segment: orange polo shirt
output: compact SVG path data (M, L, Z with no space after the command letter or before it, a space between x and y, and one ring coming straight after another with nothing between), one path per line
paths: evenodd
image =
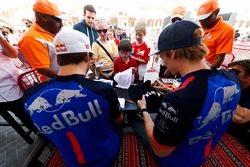
M230 25L224 21L223 20L220 16L218 22L215 26L210 29L206 30L203 37L203 41L209 50L209 52L207 56L205 57L207 61L211 64L214 62L215 58L216 55L223 54L227 54L232 52L233 43L234 37L234 30L231 25Z
M54 40L54 35L53 35L42 28L36 23L34 23L32 27L25 32L21 38L18 45L22 53L25 57L29 64L30 64L31 68L37 68L35 69L44 68L57 69L59 68L54 66L56 66L56 57L54 48L53 44ZM45 76L41 76L40 80L45 82L46 78ZM54 62L52 64L51 60L52 61Z

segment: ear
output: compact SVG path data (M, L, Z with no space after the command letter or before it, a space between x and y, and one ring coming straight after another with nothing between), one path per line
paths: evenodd
M88 51L85 57L85 62L90 62L90 55Z
M41 20L47 22L48 19L46 15L44 14L38 13L39 18L41 18Z
M174 50L170 50L170 55L171 59L176 59L176 55Z

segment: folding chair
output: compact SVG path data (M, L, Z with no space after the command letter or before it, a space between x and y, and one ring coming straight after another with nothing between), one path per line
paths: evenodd
M32 86L36 84L39 84L40 82L39 75L40 77L40 75L36 69L32 69L28 71L23 73L20 76L19 74L18 80L18 84L21 90L24 91Z
M27 143L31 144L34 142L32 138L28 135L30 135L30 131L26 132L22 127L22 124L19 124L12 116L9 112L5 112L1 113L0 111L0 114L5 120L8 124L1 124L1 126L12 126L12 127ZM20 75L19 74L18 80L18 84L20 87L22 91L24 91L28 88L36 84L40 83L38 76L39 76L38 72L34 69L31 70L26 72Z

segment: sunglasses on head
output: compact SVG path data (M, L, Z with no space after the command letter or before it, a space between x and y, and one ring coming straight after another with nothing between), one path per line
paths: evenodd
M56 22L62 22L62 20L61 19L54 16L48 15L48 16L54 20Z
M235 69L230 69L229 71L237 75L242 71Z
M101 29L96 31L99 33L104 32L102 33L107 33L107 29Z

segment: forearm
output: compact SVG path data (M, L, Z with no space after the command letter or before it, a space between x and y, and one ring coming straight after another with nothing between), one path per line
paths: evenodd
M158 145L154 142L153 135L154 123L149 113L147 112L143 112L143 116L145 129L146 133L147 136L151 147L154 153L160 157L165 157L170 155L174 150L175 149L169 149L163 148Z
M124 119L122 112L121 112L119 117L115 119L115 122L121 124L119 123L123 123L123 119Z
M38 71L38 72L43 75L48 77L52 78L56 77L57 73L54 71L48 68L41 68L36 70Z
M133 57L131 57L138 61L142 63L146 63L144 64L148 63L144 60L139 58Z
M3 53L7 56L11 58L17 58L18 54L18 53L15 48L8 43L7 40L6 40L2 37L0 35L0 45L1 45L3 49Z
M223 62L225 57L225 54L219 54L221 55L216 55L215 60L211 65L211 67L215 68L219 68Z

